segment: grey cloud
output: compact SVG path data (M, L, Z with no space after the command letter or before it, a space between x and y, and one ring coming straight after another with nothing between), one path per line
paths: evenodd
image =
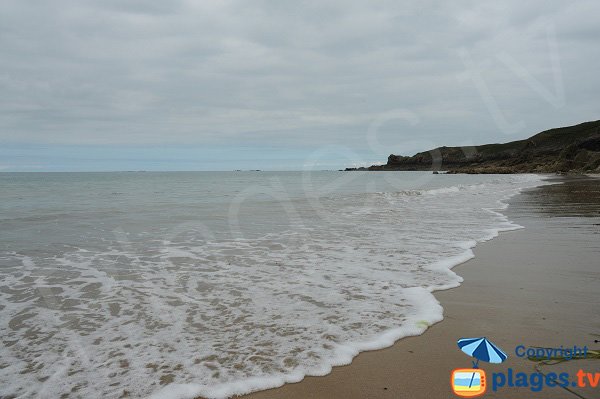
M0 142L21 143L108 144L186 144L256 142L294 145L307 140L317 145L342 143L353 148L366 147L368 126L379 116L393 109L406 109L418 115L419 123L412 126L401 120L390 121L380 130L380 141L396 146L417 136L435 144L494 141L547 128L597 118L600 62L595 55L600 39L595 18L600 12L600 3L590 1L564 2L438 2L402 3L395 1L367 2L331 1L295 2L267 1L76 1L60 0L31 2L4 0L0 6ZM558 106L531 87L538 85L557 97L552 55L559 57L559 80L564 89L563 104ZM480 72L489 97L476 85L460 55L466 51ZM497 106L502 118L521 127L515 132L504 132L489 104L490 97ZM506 64L507 58L527 72L525 80ZM548 27L556 36L548 39Z

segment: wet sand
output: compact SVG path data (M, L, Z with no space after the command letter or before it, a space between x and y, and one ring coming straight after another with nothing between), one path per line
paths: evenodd
M491 384L491 373L506 372L508 367L515 371L534 372L536 363L514 355L517 345L548 347L587 346L591 349L600 349L600 343L593 342L600 337L600 180L589 178L565 178L564 184L548 186L526 191L512 199L505 215L526 229L503 233L492 241L478 245L474 250L475 258L453 269L466 280L459 288L434 293L444 308L444 320L430 328L421 336L402 339L390 348L359 354L350 365L336 368L326 377L307 377L301 382L244 396L249 399L298 398L375 398L454 398L450 385L450 375L453 368L471 368L471 359L456 347L458 338L486 336L510 355L507 361L499 365L481 363ZM533 392L528 388L501 388L493 393L490 386L484 398L568 398L577 396L560 388L545 388L539 392ZM600 360L585 359L542 367L544 373L569 371L573 376L581 368L589 372L600 372ZM585 398L600 398L600 386L596 388L572 389Z

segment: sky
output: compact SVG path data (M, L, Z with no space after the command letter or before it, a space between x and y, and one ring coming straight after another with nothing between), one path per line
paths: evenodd
M598 1L397 1L340 1L98 0L1 0L0 13L0 171L191 170L263 169L272 170L333 169L384 163L390 153L406 155L444 145L470 145L518 140L546 129L600 119L600 30Z

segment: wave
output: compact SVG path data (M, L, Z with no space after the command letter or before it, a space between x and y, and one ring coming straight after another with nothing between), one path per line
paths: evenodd
M5 342L14 342L0 349L4 367L0 369L3 395L30 396L43 393L50 396L75 395L118 397L124 393L155 398L223 398L300 381L306 375L327 375L334 366L348 364L360 352L388 347L400 338L423 333L429 326L443 320L443 310L432 292L458 286L463 281L451 268L472 258L472 247L505 231L520 228L502 214L507 199L521 189L544 184L537 176L517 176L491 179L484 184L468 184L437 188L326 197L295 204L294 210L300 222L259 237L214 238L193 230L164 237L145 235L137 238L124 234L49 257L15 252L2 254L0 259L5 265L0 291L2 320L9 321L0 326Z

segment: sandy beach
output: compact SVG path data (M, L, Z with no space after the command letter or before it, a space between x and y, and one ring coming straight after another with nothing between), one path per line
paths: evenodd
M456 342L458 338L486 336L501 347L509 356L506 362L498 365L481 363L489 376L495 372L506 372L509 367L516 372L535 373L536 363L515 355L516 346L552 347L587 346L592 350L600 347L594 340L600 338L600 314L598 307L600 280L598 261L600 254L600 180L591 178L563 178L563 183L525 191L512 199L505 214L525 229L503 233L492 241L480 244L474 250L475 258L453 269L465 279L459 288L434 293L444 308L444 320L428 329L423 335L402 339L389 349L360 353L349 366L335 367L332 373L324 377L307 377L301 382L245 396L250 399L297 398L454 398L449 382L452 369L471 367L471 359L458 349ZM489 386L484 398L566 398L573 397L600 398L600 388L570 388L574 393L558 387L546 388L534 393L527 387L503 387L494 392ZM567 362L554 366L541 366L542 372L569 372L572 379L580 368L592 373L600 371L600 360L587 359Z
M283 1L4 0L0 2L0 298L0 399L128 399L417 399L473 397L512 399L600 399L600 96L600 23L600 1L537 2Z

